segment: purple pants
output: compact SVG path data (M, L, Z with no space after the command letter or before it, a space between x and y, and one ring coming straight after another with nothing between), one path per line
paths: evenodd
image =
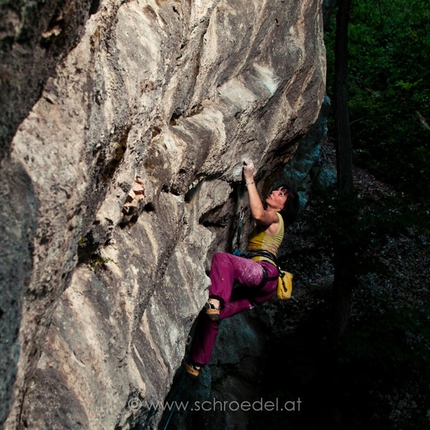
M202 311L199 315L190 353L190 359L194 364L204 366L209 362L219 329L220 321L247 309L252 309L254 303L258 304L263 303L271 299L276 291L277 279L267 282L263 287L259 287L263 277L262 265L266 268L269 278L277 276L278 272L276 267L266 261L258 262L226 253L216 253L212 260L210 276L211 284L209 291L209 297L217 298L221 302L220 319L217 323L213 321ZM234 282L241 285L233 289Z

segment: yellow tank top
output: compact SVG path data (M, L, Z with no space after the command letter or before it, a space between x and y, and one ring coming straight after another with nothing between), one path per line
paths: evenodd
M284 224L282 216L278 212L279 224L277 232L274 235L264 230L257 224L250 234L248 240L248 251L264 250L268 251L277 256L278 251L284 236Z

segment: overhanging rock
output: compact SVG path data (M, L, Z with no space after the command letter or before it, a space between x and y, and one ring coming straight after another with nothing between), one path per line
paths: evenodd
M0 354L10 358L12 351L16 360L1 360L2 371L15 376L14 392L4 388L5 429L54 427L60 421L64 428L131 428L134 422L154 429L159 418L158 412L130 408L130 401L163 401L183 355L187 333L206 296L208 260L214 250L228 250L238 202L242 160L249 156L255 161L260 190L272 184L280 167L292 156L301 137L317 119L325 91L325 60L320 2L310 1L127 1L105 0L93 5L80 42L59 63L38 100L19 127L2 164L10 166L2 172L3 184L14 183L17 170L24 172L29 207L24 232L5 230L4 241L18 234L21 246L8 248L8 261L17 261L22 253L28 260L16 283L5 269L5 293L19 298L3 311L20 331L12 330ZM11 205L16 197L12 187L6 187L3 203ZM11 226L21 224L22 214L9 214L5 222Z

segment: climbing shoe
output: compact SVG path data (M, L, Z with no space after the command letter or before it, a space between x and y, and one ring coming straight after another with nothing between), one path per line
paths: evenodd
M184 360L182 363L182 365L186 372L189 376L194 378L198 377L201 369L196 366L195 365Z
M206 303L205 306L205 311L207 316L213 321L218 321L220 317L220 311L214 304L210 298Z

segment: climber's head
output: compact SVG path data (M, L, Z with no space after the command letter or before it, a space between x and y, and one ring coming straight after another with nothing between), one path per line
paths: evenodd
M283 184L273 189L267 197L266 202L267 203L276 208L283 218L286 224L291 224L294 220L297 215L299 208L300 202L297 194L294 190L290 189L287 185Z

